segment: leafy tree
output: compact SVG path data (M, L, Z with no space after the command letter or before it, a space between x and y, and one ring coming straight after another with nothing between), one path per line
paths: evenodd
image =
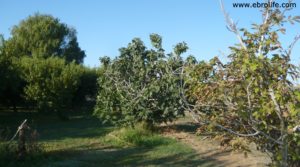
M22 71L22 75L27 83L25 90L25 94L27 99L36 103L39 111L48 111L52 110L60 113L61 109L65 108L70 106L75 93L77 91L80 80L83 70L81 66L74 63L74 62L67 64L65 60L55 57L51 57L44 59L24 57L21 61Z
M104 122L109 122L121 125L133 125L138 122L144 122L149 125L162 122L171 121L179 115L183 115L183 110L178 87L180 79L179 77L178 68L181 64L181 60L180 55L188 49L185 43L178 44L175 48L175 53L166 56L162 47L162 38L156 34L151 34L150 37L154 49L147 49L141 40L137 38L133 39L131 43L126 47L120 49L120 56L111 61L107 58L101 58L103 65L101 71L101 75L98 80L99 88L99 92L97 98L97 103L95 109L95 114Z
M61 74L69 78L67 68L74 68L75 72L77 68L73 63L73 61L77 64L83 63L83 58L85 57L85 53L80 48L78 44L75 29L69 27L65 24L60 22L58 19L48 15L35 14L20 22L20 25L14 26L11 32L12 37L4 42L3 36L1 36L1 44L2 44L0 56L0 70L1 74L0 93L1 103L7 105L13 105L16 110L17 101L18 102L22 101L23 91L24 89L27 99L37 102L39 109L46 108L52 108L49 106L55 106L54 109L63 104L57 104L62 98L64 102L67 99L63 93L57 93L58 89L59 83L52 83L55 90L49 90L51 85L47 83L49 87L45 88L43 85L42 80L48 77L49 78L56 77ZM66 101L68 101L72 101L74 94L70 95L70 89L66 92L66 96L70 96L71 99ZM53 68L47 71L42 65L49 66ZM53 94L62 95L62 97L53 98ZM37 63L37 69L32 69L36 65L33 63ZM73 65L69 66L65 65L67 62ZM22 59L22 57L27 57L30 59ZM55 59L52 57L56 57L62 60ZM70 75L74 73L69 71ZM66 105L71 105L67 102ZM66 68L65 71L61 69ZM55 63L59 63L56 66ZM39 73L38 70L42 70ZM64 83L68 85L70 83ZM50 92L53 91L50 96ZM44 61L43 59L48 59Z
M76 63L82 63L85 56L85 53L80 48L77 41L76 33L75 29L69 27L65 24L60 22L59 19L55 18L50 15L43 15L37 13L36 15L30 16L24 20L23 20L16 26L14 26L11 32L12 37L7 41L8 48L7 52L12 56L20 57L25 56L38 57L43 58L47 58L53 56L64 58L68 62L72 62L74 59Z
M191 110L195 111L199 115L199 119L203 124L207 124L214 130L224 130L230 134L246 137L256 142L260 147L273 153L274 160L281 161L280 166L299 166L300 162L299 149L293 149L299 147L300 135L294 132L299 122L299 102L294 90L294 86L291 80L298 77L299 72L297 67L290 63L290 59L291 51L295 43L300 37L297 37L287 50L282 49L278 33L286 31L283 27L284 23L289 22L300 21L300 17L285 17L284 13L277 9L266 8L263 14L265 20L261 25L253 24L253 32L243 29L238 29L226 12L225 14L229 29L237 35L240 43L236 46L230 47L231 51L229 63L223 64L217 57L208 62L202 62L198 64L187 67L186 72L187 76L186 81L188 89L185 93L188 95L186 99L194 102Z

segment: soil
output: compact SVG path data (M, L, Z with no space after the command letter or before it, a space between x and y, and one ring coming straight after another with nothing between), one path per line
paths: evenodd
M252 143L249 145L250 151L233 151L231 148L222 146L220 145L220 141L215 140L208 136L200 136L195 134L196 129L192 126L189 126L187 122L181 123L177 122L171 125L161 125L166 127L164 127L163 135L165 136L173 138L183 143L188 145L198 153L200 159L205 159L205 161L210 161L214 163L218 161L219 167L264 167L271 163L270 157L265 153L256 150L256 146Z

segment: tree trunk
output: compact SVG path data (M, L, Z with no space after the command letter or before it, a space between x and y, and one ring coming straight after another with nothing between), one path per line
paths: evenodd
M281 166L284 167L288 167L288 149L287 134L288 136L287 131L287 129L285 125L284 120L281 120L281 130L282 142L281 151L282 157Z
M15 101L11 102L13 103L13 111L16 112L17 112L16 102Z
M26 138L25 133L25 127L23 126L21 127L20 128L19 134L18 149L18 160L23 160L25 157L26 152L25 141Z

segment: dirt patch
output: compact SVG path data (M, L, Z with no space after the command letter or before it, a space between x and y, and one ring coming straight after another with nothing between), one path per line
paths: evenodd
M181 131L175 128L167 128L167 130L163 131L163 135L167 137L173 138L190 146L199 154L199 158L214 162L220 162L218 166L247 167L264 167L271 163L271 159L266 154L251 148L251 152L233 151L227 147L221 147L219 142L206 137L200 136L195 135L193 132Z

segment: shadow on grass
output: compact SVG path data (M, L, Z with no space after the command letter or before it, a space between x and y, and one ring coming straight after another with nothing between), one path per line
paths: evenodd
M72 118L71 117L69 121L61 122L57 121L57 122L46 124L41 125L37 125L37 129L40 133L41 138L40 138L42 141L57 140L69 138L87 138L100 137L105 135L110 132L113 128L112 127L104 126L97 119L89 117L85 118L86 117L81 117L79 118Z
M115 128L102 126L98 120L89 115L75 114L70 116L70 120L66 121L62 121L54 114L50 114L46 116L36 113L0 113L0 125L16 128L25 118L29 120L31 127L36 128L40 134L40 140L47 143L50 141L62 140L71 138L72 140L66 141L58 141L58 147L52 150L45 152L45 155L43 159L35 161L35 165L30 165L34 163L29 161L29 166L49 166L53 167L64 166L76 167L83 166L97 167L102 166L181 166L201 166L205 167L226 166L230 166L229 162L214 159L219 153L212 154L208 152L200 154L184 145L177 142L169 142L171 143L159 142L155 143L153 147L136 147L118 148L107 146L107 144L101 143L100 139ZM194 132L197 126L190 124L181 124L177 125L170 125L171 127L180 130L178 131ZM87 141L81 140L73 140L77 138L84 138L88 139L93 138L96 140ZM67 147L60 147L69 144L71 145ZM209 154L209 158L200 158L203 157L208 157ZM23 167L27 165L19 165Z
M23 112L13 113L15 112L0 112L0 127L8 127L11 132L11 136L15 132L17 128L24 119L28 119L29 125L32 129L36 129L40 136L40 141L59 140L69 138L84 138L89 137L87 138L99 137L103 136L110 132L114 128L106 126L103 126L98 119L93 117L89 114L85 113L85 114L80 113L70 114L69 120L65 121L60 120L56 114L50 113Z
M160 152L159 148L149 148L133 147L118 149L111 147L106 147L91 149L89 145L81 145L79 149L75 147L67 150L58 150L46 153L40 160L28 161L26 163L18 162L13 162L5 165L8 166L31 167L86 167L84 166L92 167L96 167L103 166L107 167L130 166L157 166L188 167L200 166L203 167L219 167L232 166L232 164L228 162L224 161L219 161L213 158L200 158L209 152L200 155L194 152L174 152L164 153ZM219 156L218 153L210 155L212 157ZM89 148L83 150L81 148Z
M111 147L106 147L94 149L90 149L82 151L76 150L79 148L74 148L70 150L58 151L50 152L48 156L55 156L62 155L65 157L62 159L57 159L54 161L48 163L47 165L54 166L92 166L90 167L103 166L111 167L120 166L175 166L179 166L192 167L196 166L207 167L220 167L233 165L231 163L224 161L219 161L213 158L200 158L204 157L208 154L212 157L219 156L220 153L211 154L208 152L201 155L197 153L193 152L179 152L181 151L164 153L159 149L165 149L164 146L157 146L159 147L149 148L133 147L118 149ZM89 146L80 146L81 148L84 147L89 148Z

